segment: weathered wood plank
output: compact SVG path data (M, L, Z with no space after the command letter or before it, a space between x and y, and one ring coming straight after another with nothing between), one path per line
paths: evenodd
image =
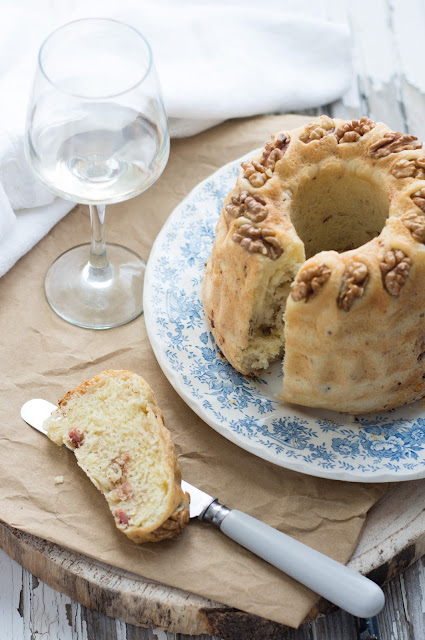
M22 578L24 571L21 567L4 553L0 551L0 638L26 640L24 633L24 628L23 613L25 605L22 594Z
M0 570L3 577L8 570L14 575L13 590L2 588L0 594L0 637L16 640L55 640L59 637L63 640L136 640L219 640L206 634L188 635L132 626L87 609L70 600L67 596L54 591L36 580L13 561L0 551ZM424 613L425 562L421 560L386 587L387 607L378 617L381 640L422 640L425 636ZM288 630L281 640L358 640L358 626L354 618L341 611L336 611L327 616L319 616L316 620L301 626L299 630ZM19 597L22 585L26 592L23 599ZM66 614L66 624L61 612ZM15 606L21 599L21 605Z
M335 640L337 637L345 640L358 640L357 626L356 619L352 616L342 611L337 611L325 616L320 616L315 622L315 636L321 640ZM294 640L299 640L295 638Z
M154 631L151 629L143 629L139 627L135 627L131 625L126 625L127 634L126 636L126 640L155 640L154 635ZM160 640L159 636L157 632L155 632L156 637ZM168 640L165 635L164 640Z
M98 612L81 606L81 618L87 631L88 638L106 638L109 640L126 640L126 634L125 625L124 625L116 620L101 614Z
M359 58L359 54L357 40L358 36L352 21L347 0L326 0L327 11L325 16L330 20L348 24L351 32L352 40L353 72L349 88L342 98L331 105L330 114L333 117L344 119L355 119L363 115L368 115L368 106L360 90L361 74L361 64Z
M388 582L393 576L397 575L415 562L425 554L425 480L418 480L394 485L391 491L386 494L383 499L370 510L361 538L350 562L352 568L371 577L381 584Z
M389 1L391 27L397 59L397 72L399 80L401 100L407 129L421 140L425 140L425 122L424 118L425 100L425 79L420 52L420 47L425 38L425 6L422 0L407 0L402 2Z
M380 633L383 639L392 638L399 640L411 640L411 637L420 639L420 635L411 636L411 626L406 617L405 613L404 598L401 586L401 576L397 576L385 589L385 593L387 602L385 613L378 616L378 620Z
M409 638L420 639L425 638L425 560L423 557L407 571L394 580L387 588L388 592L393 588L398 596L394 597L393 593L389 593L389 606L386 609L379 617L380 625L383 629L382 638L385 638L384 631L392 625L394 636L398 633L400 640L404 640L404 637ZM395 608L395 602L397 602L397 609L394 614Z
M328 18L348 22L351 28L353 40L353 78L349 90L342 98L331 106L331 116L350 119L365 115L385 122L395 130L412 132L422 140L425 140L425 124L423 116L425 105L425 83L418 48L425 36L425 8L422 0L409 0L403 3L385 0L377 0L371 3L366 0L360 0L355 3L337 0L326 0Z
M386 0L376 0L372 3L368 0L359 0L355 3L350 3L349 14L355 40L355 48L359 65L357 71L359 82L359 90L365 107L371 118L382 121L394 129L400 131L405 131L405 122L400 93L399 82L397 71L398 66L393 32L391 28L390 12Z

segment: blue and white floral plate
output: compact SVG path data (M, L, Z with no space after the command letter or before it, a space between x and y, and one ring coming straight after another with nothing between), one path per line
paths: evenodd
M376 482L408 480L425 477L425 406L419 403L392 412L354 417L328 411L289 406L278 400L282 382L281 366L278 362L257 379L249 379L236 372L219 354L205 319L201 296L201 286L204 267L211 251L216 225L225 195L234 187L241 159L223 167L195 188L174 211L156 239L149 258L145 282L145 317L149 338L160 366L172 385L184 400L204 421L229 440L255 455L281 466L311 475L347 481Z

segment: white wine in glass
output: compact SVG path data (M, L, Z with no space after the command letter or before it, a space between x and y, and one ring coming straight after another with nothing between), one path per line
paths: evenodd
M72 248L57 258L47 273L45 287L47 300L55 312L70 323L87 328L104 329L123 324L138 316L143 310L143 282L146 262L130 249L116 244L106 244L104 236L105 205L133 198L152 185L161 174L168 160L169 140L167 121L150 47L145 38L133 27L111 19L83 19L66 24L52 33L41 46L28 112L26 132L26 155L39 179L57 195L75 202L90 205L91 242Z

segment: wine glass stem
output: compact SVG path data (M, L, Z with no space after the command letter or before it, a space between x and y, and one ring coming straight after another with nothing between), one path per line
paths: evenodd
M90 260L90 266L96 269L103 269L108 266L108 261L106 253L106 244L104 238L105 206L104 203L99 205L90 205L91 235Z

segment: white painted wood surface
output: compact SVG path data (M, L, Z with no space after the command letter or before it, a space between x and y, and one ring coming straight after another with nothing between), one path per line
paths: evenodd
M0 550L0 640L206 640L212 637L204 635L189 636L127 625L77 604L67 596L52 589L32 576ZM425 561L422 559L404 573L398 576L384 588L387 604L377 620L380 640L423 640L425 633L424 617L425 613ZM344 612L337 611L329 615L320 617L296 630L289 630L284 637L289 640L373 640L366 635L361 636L360 622Z
M313 115L324 113L337 117L353 119L365 114L376 120L384 121L396 130L413 133L425 141L425 72L423 63L422 44L425 40L425 0L315 0L314 14L334 20L348 20L352 30L354 53L354 72L351 87L343 99L332 105L323 105L309 113ZM132 626L87 609L38 581L0 550L0 640L185 640L188 636ZM385 587L387 605L378 618L380 640L423 640L425 636L425 561L421 559ZM374 636L359 626L359 622L347 614L338 611L287 633L285 637L292 640L368 640ZM307 12L312 4L309 0L299 0L297 4L304 6ZM54 10L53 0L46 0L43 4ZM189 636L195 640L206 640L207 636Z

